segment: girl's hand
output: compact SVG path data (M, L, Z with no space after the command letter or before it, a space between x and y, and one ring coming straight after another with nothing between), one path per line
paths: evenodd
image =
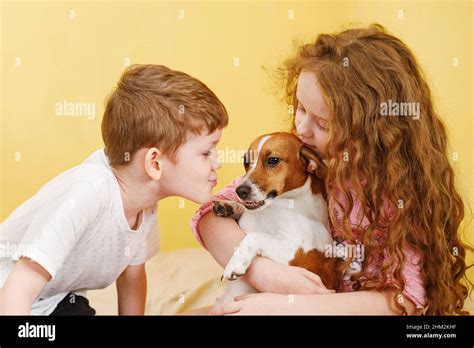
M298 267L279 264L267 258L257 257L253 262L246 279L250 284L261 292L266 292L282 294L324 294L333 293L336 291L327 289L322 282L319 276L305 269Z
M234 302L214 306L209 313L211 315L274 315L301 314L299 306L295 303L294 295L284 295L269 293L260 293L256 294L252 294L236 297Z
M394 311L394 304L390 302L393 298L393 296L399 290L390 290L381 292L372 290L368 291L362 290L363 291L343 292L337 294L321 295L284 295L268 293L262 293L240 296L236 297L234 302L214 306L208 314L215 315L288 315L292 314L297 315L399 315L398 311ZM415 305L411 304L411 309L408 310L409 315L418 314L413 311ZM406 302L410 302L407 298Z

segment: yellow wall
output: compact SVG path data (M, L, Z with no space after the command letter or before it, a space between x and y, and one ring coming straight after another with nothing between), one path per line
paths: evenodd
M224 133L220 149L246 149L250 141L259 134L282 129L284 110L274 96L267 76L261 66L275 64L285 57L294 37L308 39L318 32L338 28L349 16L348 4L300 4L289 6L281 4L219 3L152 4L80 3L73 6L62 2L34 3L5 3L3 11L4 40L2 54L5 65L2 80L4 84L2 122L2 219L52 177L79 163L102 144L100 126L104 97L111 90L123 70L126 57L133 63L160 63L187 72L203 80L221 99L230 113L230 125ZM189 221L197 205L186 200L183 209L178 198L170 198L161 202L159 207L162 250L198 246L190 232ZM87 101L96 103L96 118L90 120L85 117L57 117L55 103L64 101ZM243 171L241 164L225 164L219 174L219 188ZM288 20L289 9L295 10L295 20ZM21 66L15 66L15 57L21 57ZM234 68L234 58L239 58L240 66ZM16 162L15 155L19 151L22 160ZM70 19L70 10L75 11L75 20ZM179 10L184 10L184 19L179 19Z
M359 2L355 1L282 3L238 2L193 2L180 3L153 3L81 2L3 3L2 18L2 77L1 216L2 220L18 205L33 194L47 181L66 169L79 163L102 144L100 126L104 98L118 79L128 57L131 63L160 63L187 72L201 79L211 87L227 107L230 115L230 125L225 131L219 149L244 150L251 140L260 134L285 128L285 109L276 96L269 76L265 71L281 62L292 50L294 39L311 40L319 33L337 31L350 22L368 23L377 21L402 38L414 51L428 75L441 113L449 127L453 150L459 153L459 160L453 163L458 175L459 186L466 201L473 202L472 174L474 157L473 148L472 31L473 5L469 2ZM162 250L197 246L189 228L189 220L198 205L170 197L159 204ZM55 116L55 103L65 100L96 102L96 118ZM218 190L243 171L240 164L225 163L219 173ZM458 57L459 67L452 67L453 57ZM290 10L294 11L294 20L289 20ZM239 58L240 66L234 67L235 58ZM184 10L184 19L179 18L180 10Z

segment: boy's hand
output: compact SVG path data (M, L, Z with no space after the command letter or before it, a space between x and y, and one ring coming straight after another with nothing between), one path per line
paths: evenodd
M145 264L140 264L142 265L128 266L116 280L116 285L118 297L118 311L119 315L144 315L145 311L147 288L147 281L145 269Z
M21 258L16 263L12 271L5 282L0 299L0 314L5 315L29 315L31 310L32 305L46 284L52 277L42 266L28 258Z
M259 257L253 260L248 272L244 277L247 282L261 292L266 292L284 294L324 294L333 293L336 291L327 289L322 282L319 276L305 269L298 267L279 264L267 258Z

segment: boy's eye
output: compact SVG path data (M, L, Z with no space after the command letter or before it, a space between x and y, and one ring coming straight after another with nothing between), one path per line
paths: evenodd
M280 161L281 160L277 157L269 157L267 160L267 164L271 167L273 167L277 165Z
M211 155L214 150L214 148L212 148L210 149L204 153L202 154L207 157Z

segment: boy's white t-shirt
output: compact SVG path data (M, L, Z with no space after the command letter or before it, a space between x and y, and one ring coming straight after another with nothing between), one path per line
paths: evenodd
M85 295L86 290L104 288L113 283L128 265L138 265L144 263L157 253L159 240L156 220L156 207L145 209L141 215L139 229L131 230L125 217L119 185L112 171L103 149L95 152L80 165L70 169L53 179L41 188L36 194L21 205L0 225L0 288L3 286L16 261L23 255L37 262L49 272L52 278L45 286L32 306L31 313L47 315L53 312L59 302L70 292Z

